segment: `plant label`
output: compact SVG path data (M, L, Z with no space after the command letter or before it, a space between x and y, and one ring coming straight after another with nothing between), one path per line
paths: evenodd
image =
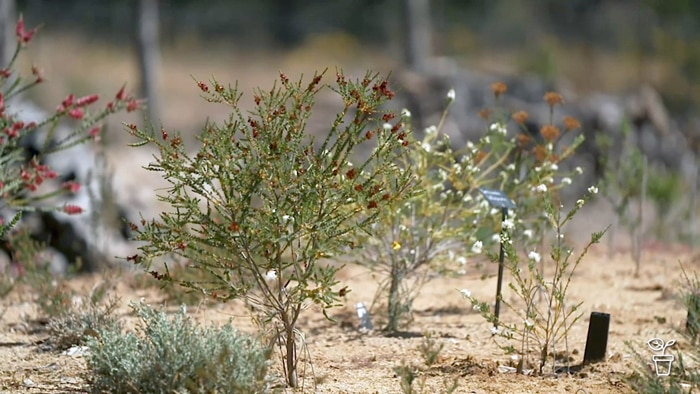
M356 308L357 314L361 324L361 328L367 330L373 330L373 324L369 313L365 304L361 302L356 304Z
M514 201L507 196L503 191L499 190L483 188L479 188L480 192L489 203L492 207L498 208L515 209L516 205Z

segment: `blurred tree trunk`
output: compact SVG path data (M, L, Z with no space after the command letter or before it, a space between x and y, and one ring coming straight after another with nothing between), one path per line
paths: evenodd
M299 16L300 5L298 0L273 0L274 10L272 16L271 30L275 41L279 44L286 48L299 44L303 38L303 34L300 27Z
M404 47L405 59L408 67L420 71L425 71L432 54L431 20L430 7L430 0L405 0L404 9L404 24L405 32Z
M159 42L159 23L158 0L137 0L137 10L138 32L136 40L137 42L139 66L141 78L141 95L147 99L147 111L148 121L153 124L160 121L160 112L158 88L158 72L160 65Z
M15 11L16 9L15 0L0 0L0 68L5 68L11 59L16 46L16 42L14 30L17 17Z

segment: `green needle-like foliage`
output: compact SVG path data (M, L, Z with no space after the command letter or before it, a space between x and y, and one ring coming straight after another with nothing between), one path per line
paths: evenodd
M335 277L338 267L331 264L319 264L320 260L346 253L357 245L358 234L368 233L381 212L410 194L415 182L408 168L395 165L404 154L409 138L400 121L393 121L392 127L384 127L395 115L380 111L380 106L394 95L385 79L368 73L363 80L351 81L338 72L333 90L341 97L342 108L323 139L318 141L305 131L317 94L329 87L321 83L323 74L317 75L309 82L291 82L285 75L269 90L258 89L253 95L254 109L246 114L239 107L240 94L236 88L226 88L214 80L211 87L203 82L197 82L207 101L230 106L232 114L223 125L208 123L199 137L201 148L194 154L188 154L180 137L130 127L132 133L143 140L136 145L157 145L159 153L147 169L160 172L172 186L160 198L172 208L157 219L134 225L137 240L145 241L140 254L129 258L148 268L154 260L166 259L166 272L151 271L158 279L175 282L222 300L242 298L252 306L258 320L282 341L285 357L284 370L290 387L297 387L297 319L308 302L319 305L323 311L336 305L347 289L339 288ZM170 261L185 261L189 268L206 272L209 279L196 282L177 280L167 269ZM373 143L374 147L367 160L352 164L357 148L362 143Z

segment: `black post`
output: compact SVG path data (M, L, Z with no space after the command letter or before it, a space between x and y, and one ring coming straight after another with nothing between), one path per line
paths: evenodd
M501 228L500 250L499 253L499 265L498 274L497 291L494 311L496 320L495 324L495 328L498 328L498 324L500 312L501 295L502 287L503 274L504 270L505 254L503 238L503 228ZM501 208L502 214L502 223L506 221L508 214L508 209L504 207Z
M592 312L590 318L583 363L586 364L593 363L601 361L605 361L610 321L610 314L599 312Z

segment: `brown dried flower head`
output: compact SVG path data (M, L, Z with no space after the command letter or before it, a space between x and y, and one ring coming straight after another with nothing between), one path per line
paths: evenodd
M538 145L533 149L533 153L535 157L537 163L542 163L547 157L549 152L548 152L547 148L543 145Z
M521 110L516 112L511 117L520 125L524 125L528 118L529 118L529 114L525 111Z
M490 109L485 108L479 111L479 116L483 119L487 120L490 119L492 112Z
M577 119L573 117L568 116L564 117L564 122L565 130L569 131L581 128L581 124L578 119Z
M519 133L516 138L517 139L517 143L520 148L526 148L533 140L533 139L530 135L523 133Z
M546 141L551 142L556 141L559 137L561 134L561 132L559 128L553 125L544 125L540 130L540 132L542 136Z
M495 97L497 98L503 94L506 93L507 89L507 85L505 83L501 82L496 82L491 85L491 88Z
M547 92L544 96L544 100L551 106L560 105L564 104L564 99L562 95L558 93L554 92Z

